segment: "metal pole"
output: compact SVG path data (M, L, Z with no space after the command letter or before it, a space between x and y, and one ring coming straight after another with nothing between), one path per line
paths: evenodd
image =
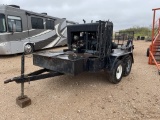
M152 46L151 51L153 54L153 44L154 40L153 42L154 38L154 34L155 24L155 19L156 11L154 9L153 20L152 33Z
M25 57L24 52L21 57L21 78L23 79L21 83L21 97L24 97L24 71L25 61Z

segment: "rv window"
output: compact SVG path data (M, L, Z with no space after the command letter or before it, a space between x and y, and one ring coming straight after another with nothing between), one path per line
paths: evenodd
M32 28L35 29L44 29L43 20L44 19L33 17L31 17Z
M8 26L9 32L12 32L13 31L12 26L13 28L13 24L15 24L16 30L16 32L22 32L22 21L20 17L12 16L8 16Z
M54 21L50 20L46 20L46 29L54 29Z
M6 32L6 26L5 19L5 15L4 14L0 14L0 33L5 32Z

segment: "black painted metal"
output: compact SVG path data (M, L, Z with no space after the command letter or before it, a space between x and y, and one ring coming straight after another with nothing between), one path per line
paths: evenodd
M21 97L24 97L24 71L25 67L24 69L25 65L25 54L23 53L21 57Z
M21 76L15 77L11 79L6 80L4 83L5 84L12 82L21 83L21 84L27 82L34 81L47 78L52 77L63 75L62 73L54 72L52 71L51 73L50 70L45 69L41 69L39 70L38 70L34 72L24 75L24 77ZM49 73L44 73L47 72Z
M34 65L42 67L50 70L55 71L66 74L76 75L85 71L86 71L87 67L87 65L86 67L87 61L89 56L92 56L92 54L82 54L71 52L56 53L52 52L42 52L34 54L33 55L33 63Z
M63 75L62 73L55 72L52 72L43 74L35 75L24 77L24 82L28 82L32 81L41 80L47 78L58 76ZM16 83L21 83L22 79L23 78L16 78L14 79Z
M38 75L48 71L50 70L45 69L41 69L39 70L38 70L34 72L28 74L27 76Z

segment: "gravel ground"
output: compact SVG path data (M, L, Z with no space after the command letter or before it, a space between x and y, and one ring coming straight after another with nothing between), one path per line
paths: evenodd
M74 77L67 75L33 82L25 84L25 94L29 96L32 101L32 105L23 109L16 105L15 100L20 94L20 85L15 83L11 83L6 85L3 84L4 80L18 75L20 74L20 55L8 56L7 57L3 56L0 57L0 74L1 78L0 87L1 88L0 95L1 100L0 101L0 120L110 120L160 120L160 76L158 75L156 67L148 64L148 60L146 56L146 50L150 43L142 41L134 41L135 48L134 51L134 56L135 62L133 65L131 73L128 77L124 77L120 83L116 85L111 84L107 80L107 75L103 72L95 74L89 73L84 73L78 76ZM32 58L30 54L26 58L26 73L31 72L39 68L32 65Z

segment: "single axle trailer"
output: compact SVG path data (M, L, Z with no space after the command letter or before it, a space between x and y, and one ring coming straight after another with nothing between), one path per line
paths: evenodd
M32 102L28 97L24 95L24 82L28 82L57 76L69 74L74 76L84 72L91 72L95 73L103 70L104 71L110 74L110 78L106 78L111 82L115 84L119 83L123 76L129 76L132 66L133 61L134 63L133 56L133 47L134 49L133 43L134 33L133 31L124 33L120 32L115 34L115 38L113 41L113 23L109 21L99 21L95 23L84 24L80 24L69 26L67 27L68 31L67 30L68 42L68 49L64 49L64 50L59 52L47 51L42 51L37 53L33 53L33 64L42 68L42 69L33 72L25 75L24 73L25 55L22 55L21 70L21 76L10 79L5 81L4 84L14 81L21 84L21 96L17 98L17 104L23 107L28 105Z

